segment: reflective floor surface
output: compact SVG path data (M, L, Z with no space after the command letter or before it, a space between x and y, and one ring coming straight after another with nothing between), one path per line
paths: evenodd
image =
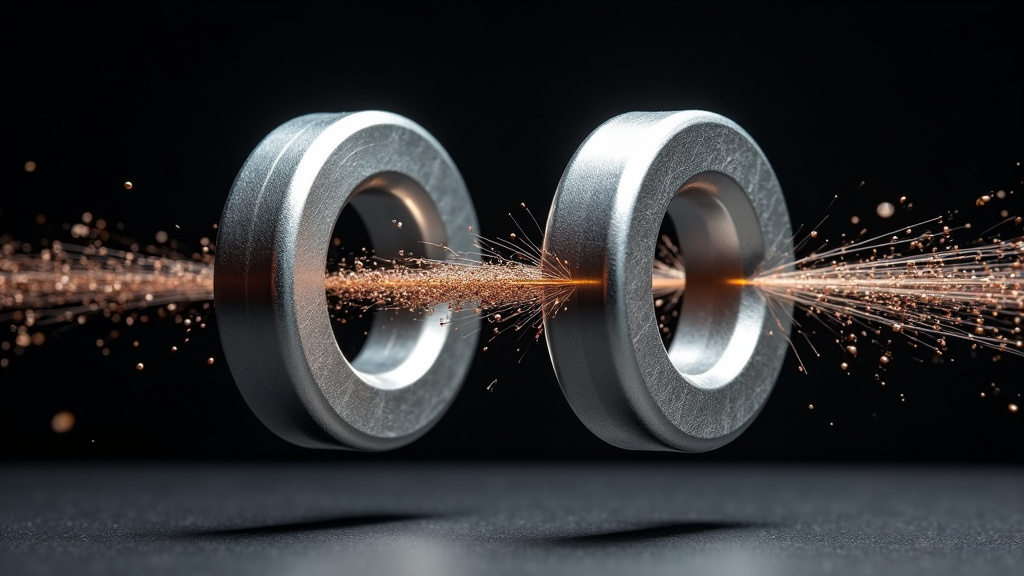
M731 465L644 463L367 463L362 461L325 464L296 463L216 464L5 463L0 469L0 572L7 574L370 574L451 575L468 574L928 574L1016 574L1024 564L1024 467L919 466Z

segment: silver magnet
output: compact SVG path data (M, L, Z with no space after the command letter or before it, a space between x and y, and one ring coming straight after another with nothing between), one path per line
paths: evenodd
M548 348L558 381L573 410L593 433L611 444L626 449L704 451L720 447L738 436L752 421L767 400L787 353L791 308L768 303L757 290L741 283L772 258L772 265L792 263L791 226L781 188L764 154L746 132L725 117L702 111L630 113L609 120L591 134L570 161L559 184L547 224L544 247L545 266L554 266L553 257L566 262L574 278L600 281L581 283L566 309L544 317ZM652 297L652 270L660 226L666 214L675 226L685 265L686 286L678 328L667 350L661 340Z
M476 349L476 324L464 323L457 332L441 324L447 309L425 317L412 312L376 315L360 353L351 362L343 356L333 334L324 285L327 251L339 213L350 203L365 223L377 257L395 258L400 250L415 246L419 257L446 259L445 246L468 255L474 251L471 231L478 228L473 204L460 174L442 146L421 127L406 118L382 111L363 112L306 115L287 122L268 135L252 153L236 177L220 223L215 274L215 302L221 339L232 375L249 406L272 431L290 442L307 447L383 450L402 446L421 436L439 420L454 398L468 370ZM401 228L391 225L392 220L403 222Z

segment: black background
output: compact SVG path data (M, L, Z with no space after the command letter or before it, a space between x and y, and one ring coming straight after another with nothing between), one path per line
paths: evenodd
M4 114L0 231L23 241L58 236L85 211L125 226L125 234L147 243L162 229L190 250L211 234L235 174L259 139L288 119L311 112L381 109L403 114L424 126L447 148L469 185L485 236L515 231L509 216L524 201L542 219L565 164L590 131L612 116L632 110L706 109L725 115L744 127L767 153L783 186L794 224L813 226L827 213L821 235L834 238L866 226L878 232L957 209L973 211L975 198L994 189L1019 190L1001 206L1021 214L1021 162L1024 158L1022 9L1019 3L915 4L884 6L866 3L615 5L359 5L290 3L262 5L139 4L118 8L37 3L3 10ZM521 358L512 339L479 356L455 404L436 428L411 446L386 454L363 455L305 450L288 445L267 431L243 403L220 352L214 319L178 355L168 349L184 340L183 328L168 322L125 328L105 358L93 343L112 329L100 321L52 330L45 346L30 349L0 372L0 456L7 458L539 458L681 459L1024 461L1024 420L1006 407L1021 400L1024 358L973 357L965 348L939 365L907 348L882 372L869 354L843 372L825 336L822 359L798 345L810 375L800 374L792 353L765 410L742 437L716 452L691 456L625 452L603 444L580 424L561 395L544 347L534 347ZM876 204L904 196L915 205L886 222L873 216ZM50 417L62 409L76 414L75 429L61 436L50 431ZM39 166L32 174L22 168L29 159Z

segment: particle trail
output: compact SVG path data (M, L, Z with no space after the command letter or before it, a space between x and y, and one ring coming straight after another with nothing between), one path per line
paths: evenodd
M1021 325L1024 320L1024 236L1001 241L997 236L958 244L954 237L955 232L970 230L969 224L956 229L942 224L944 219L936 218L904 230L850 243L796 260L793 265L770 268L748 279L734 281L756 288L771 301L794 304L813 317L839 328L848 354L856 355L857 329L872 334L881 333L900 334L914 343L942 354L947 348L949 338L965 340L979 346L1024 357L1024 338ZM941 227L940 231L911 231L930 226ZM882 365L892 359L885 354Z
M963 339L977 345L1024 357L1024 278L1024 239L1020 235L1021 218L1008 216L1002 223L1015 228L1009 240L988 232L962 240L971 230L970 224L955 226L939 217L900 230L813 253L785 266L768 267L752 276L729 281L756 289L777 306L792 304L833 327L843 350L857 356L859 335L896 334L942 355L951 339ZM406 310L431 313L444 306L450 311L448 323L477 314L498 325L493 330L535 328L539 338L542 316L562 311L580 286L600 284L600 279L573 278L568 263L555 257L553 271L541 267L541 249L524 233L503 239L479 239L476 257L447 250L447 259L399 258L387 261L370 255L352 260L348 267L324 273L325 295L333 311ZM207 239L193 259L110 249L95 242L82 246L55 242L37 254L20 244L8 241L0 249L0 319L20 324L12 343L19 348L42 343L43 335L26 330L36 325L84 319L89 314L111 315L138 308L212 300L214 287L212 246ZM670 338L679 317L678 307L686 288L685 263L681 249L667 236L660 239L652 272L652 292L663 337ZM73 236L93 240L92 214L83 214L82 230L70 229ZM980 197L986 205L1007 196L995 193ZM882 365L893 359L888 351L877 357Z
M579 282L568 279L550 277L541 270L540 266L507 262L492 264L467 264L444 261L413 260L388 268L350 270L327 275L325 285L327 292L344 304L380 309L403 309L413 311L431 311L443 304L458 312L471 305L478 311L486 311L496 322L522 313L523 307L531 309L558 301L565 301Z
M546 269L541 265L541 249L524 235L510 234L509 240L476 237L477 254L461 254L441 245L449 253L446 260L404 257L389 260L367 257L356 258L347 268L327 273L324 287L335 311L399 310L432 313L445 306L450 313L442 323L453 323L458 327L462 318L480 315L496 325L492 331L496 335L507 329L517 331L532 327L535 338L540 337L543 315L557 314L579 286L594 284L595 280L573 279L566 262L555 258L549 259L558 264Z
M170 304L211 300L213 295L213 258L196 261L112 249L95 245L73 246L56 241L39 253L24 253L14 242L0 246L0 320L13 320L29 327L50 323L76 320L94 312L121 313L127 310Z

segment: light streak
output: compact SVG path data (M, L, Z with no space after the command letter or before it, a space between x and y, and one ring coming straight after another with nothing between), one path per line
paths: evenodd
M1024 239L1019 234L1021 219L1010 217L1000 224L1015 228L1011 240L994 233L957 241L970 233L970 224L952 228L939 217L893 232L818 251L787 265L768 267L747 278L730 279L726 282L759 290L777 312L790 303L831 328L841 349L854 356L860 339L867 338L885 348L894 334L942 356L953 338L968 341L973 345L1024 357ZM443 246L447 259L402 258L387 260L369 256L353 259L351 265L325 274L325 296L335 313L398 310L432 313L447 308L447 324L480 314L496 325L494 330L533 328L540 337L543 316L565 310L576 289L602 285L600 278L573 278L570 264L551 255L547 269L541 266L541 250L525 233L504 239L477 238L478 254L459 254ZM100 314L113 319L133 309L207 301L213 299L213 254L208 250L194 258L109 249L96 243L77 246L55 242L39 253L24 252L20 244L8 243L0 248L0 319L15 322L13 347L33 345L31 329L50 323L78 320L82 324L89 315ZM663 336L671 338L687 283L682 251L667 235L659 241L652 277L652 291ZM888 363L889 352L880 356L880 363ZM818 237L814 230L805 242Z
M753 287L774 303L790 303L836 330L839 344L855 355L857 341L865 335L878 342L899 334L913 345L927 348L940 355L947 351L951 339L970 341L973 345L1024 357L1024 263L1024 236L1003 240L996 236L961 242L955 238L970 230L969 224L955 229L944 225L940 217L903 229L798 258L792 265L769 268L745 279L734 279L729 282ZM879 363L887 364L889 356L882 355ZM1020 225L1020 218L1003 221ZM941 227L933 231L927 227Z

